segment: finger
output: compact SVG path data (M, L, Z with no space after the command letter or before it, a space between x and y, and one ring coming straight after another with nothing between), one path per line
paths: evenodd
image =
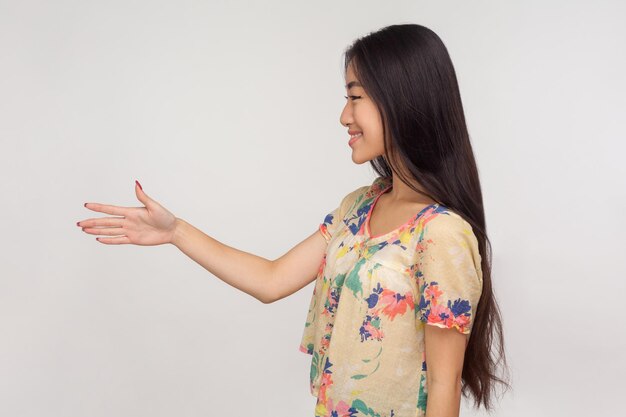
M112 228L82 228L85 233L96 235L102 235L111 236L124 235L125 231L121 228L110 227Z
M79 222L76 224L80 227L95 227L99 226L118 227L122 227L124 223L125 217L119 217L115 218L97 218L87 219Z
M155 203L143 190L143 189L137 180L135 180L135 190L136 196L139 201L144 204L145 207L149 209L153 208L153 203Z
M85 203L84 206L90 210L114 215L125 216L133 209L137 209L134 207L123 207L111 205L96 203Z
M106 238L97 237L96 240L101 243L106 244L111 244L116 245L123 244L127 244L131 243L127 236L118 236L120 237Z

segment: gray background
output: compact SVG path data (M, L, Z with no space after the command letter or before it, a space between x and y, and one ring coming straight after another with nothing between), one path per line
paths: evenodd
M0 259L0 416L312 416L315 400L308 391L309 357L298 350L313 284L275 304L265 305L214 277L173 247L106 246L75 226L76 221L99 215L82 207L85 201L138 207L133 181L138 178L147 194L176 214L226 244L273 260L313 232L345 194L375 178L370 166L352 164L346 129L338 123L344 100L341 53L353 39L393 23L420 23L441 35L455 64L483 188L489 234L494 248L493 281L502 311L513 387L497 405L497 416L616 416L622 408L626 339L624 332L626 173L624 154L626 5L621 1L427 2L421 1L265 2L215 1L1 1L0 6L0 207L3 220ZM484 415L472 411L463 399L461 415Z

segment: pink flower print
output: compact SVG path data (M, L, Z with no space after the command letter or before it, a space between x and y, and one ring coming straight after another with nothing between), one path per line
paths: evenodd
M413 295L409 292L405 296L388 289L382 291L380 298L380 303L383 307L378 311L388 316L392 321L396 315L404 315L408 310L413 311L414 307L414 300Z
M325 335L321 340L320 347L320 351L322 351L324 352L328 350L330 339L329 335Z
M326 260L327 258L326 253L325 253L319 266L317 275L320 276L322 275L326 265Z
M325 373L323 374L322 374L320 386L319 391L319 399L322 403L326 404L327 403L327 399L326 392L328 387L333 384L332 378L332 374L330 373Z
M442 295L444 293L439 289L438 285L430 285L424 291L427 303L428 302L432 302L432 305L437 305L438 297Z
M332 367L332 363L329 360L327 356L326 359L324 369L321 378L318 396L318 404L321 403L327 406L327 399L326 392L327 388L333 384L332 375L332 371L329 369Z
M321 314L327 316L334 316L339 301L340 295L339 289L335 287L330 287L324 305L324 309Z
M332 323L327 323L324 332L324 334L321 340L319 349L320 353L328 350L329 345L331 337L333 325Z
M466 299L460 298L453 300L441 301L446 299L435 280L429 284L425 284L423 295L420 297L419 308L422 312L420 318L423 322L430 323L440 324L447 328L455 327L464 334L467 331L471 323L471 308L470 301Z
M375 339L379 341L384 337L384 333L380 327L380 318L375 314L368 314L363 322L362 326L359 330L361 337L361 342L371 338Z
M352 408L349 404L342 400L339 401L335 408L333 404L333 400L329 399L327 407L327 412L326 417L354 417L356 414L356 409Z
M426 249L429 244L433 243L433 241L432 239L428 239L426 240L420 239L416 245L415 244L415 249L417 253L421 253Z
M467 327L470 323L471 321L470 316L466 315L460 315L454 317L454 321L457 327L463 332L464 332Z
M454 321L454 317L451 311L444 305L439 305L432 302L430 311L428 317L428 322L433 323L443 323L446 327L450 327Z

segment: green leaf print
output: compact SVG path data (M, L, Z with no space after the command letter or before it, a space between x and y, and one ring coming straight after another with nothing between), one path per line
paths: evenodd
M418 397L417 408L426 411L427 401L427 397L428 395L424 388L426 377L422 374L421 378L420 379L420 384Z
M352 402L351 407L355 408L358 412L366 416L377 417L381 417L379 413L377 413L372 409L367 406L363 401L359 399L356 399Z
M351 378L357 380L362 379L372 374L379 368L380 364L380 362L379 361L376 367L373 371L368 374L362 374L352 375Z
M318 352L314 352L312 358L310 372L310 380L311 382L315 381L319 371L319 354Z
M359 298L356 293L360 293L360 298L363 298L363 290L361 280L359 276L360 269L364 264L367 260L365 258L361 258L356 264L346 279L346 285L352 292L354 294L355 298Z
M346 276L345 274L338 274L333 281L333 287L339 288L342 287Z
M368 363L372 360L378 358L382 352L382 345L381 345L377 354L371 359L362 359L363 362Z

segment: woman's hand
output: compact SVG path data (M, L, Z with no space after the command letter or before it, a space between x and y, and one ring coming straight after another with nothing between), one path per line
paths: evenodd
M143 192L140 184L136 180L135 191L138 199L146 207L123 207L94 203L86 203L85 207L91 210L122 217L109 217L86 219L77 223L78 226L82 227L84 232L94 235L114 236L115 237L96 238L99 242L107 244L132 244L146 246L151 246L171 243L177 224L177 218L170 212Z

